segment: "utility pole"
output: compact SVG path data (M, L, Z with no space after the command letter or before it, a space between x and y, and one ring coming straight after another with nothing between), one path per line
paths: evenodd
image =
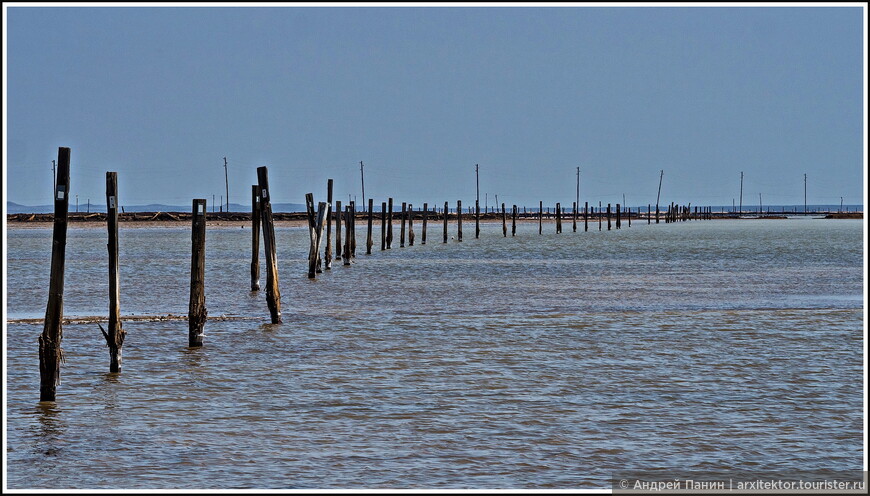
M227 164L227 160L225 156L224 159L225 174L226 186L226 212L229 212L229 204L228 185L228 179Z
M804 187L805 185L804 192L804 208L805 206L804 211L805 215L807 212L807 174L804 174Z
M580 174L580 170L579 165L576 169L577 178L576 185L576 203L579 209L580 202L579 204L579 190Z
M56 179L56 161L52 159L53 182L53 192L56 187L57 180Z
M658 210L659 207L660 195L661 188L663 176L663 170L661 170L660 178L660 182L658 190L656 205Z
M762 196L760 192L759 194L759 216L761 216L763 212Z
M363 168L364 170L364 165L362 161L360 161L361 182L362 190L362 197L363 205L367 204L366 203L366 199L364 191L364 173Z
M479 206L479 164L476 164L475 168L476 174L476 186L477 194L476 198Z
M485 207L484 211L487 212L488 210L488 193L485 193Z
M79 210L78 193L76 196L76 212L80 211Z
M739 208L738 215L743 212L742 211L742 200L743 180L743 176L744 174L741 170L740 183L740 195Z
M843 205L843 197L839 197L841 198L840 208L838 212L839 213L843 212L842 211Z

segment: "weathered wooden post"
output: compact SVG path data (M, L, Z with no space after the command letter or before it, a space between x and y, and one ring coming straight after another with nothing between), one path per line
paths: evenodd
M475 200L475 237L479 239L480 229L480 211L479 200Z
M349 202L350 212L349 238L350 256L351 260L355 262L356 235L355 222L356 218L355 201Z
M331 232L332 222L332 211L331 213L333 198L333 179L328 179L327 190L327 211L326 215L327 221L326 228L326 244L323 258L325 263L325 269L330 270L332 263L332 236Z
M561 206L559 202L557 202L556 205L555 209L556 227L556 232L561 234L562 230L561 219Z
M659 221L660 210L659 205L657 202L655 217L656 224L657 224L661 221Z
M203 345L203 329L207 319L207 309L205 305L204 280L205 266L206 199L194 199L192 217L192 248L189 311L188 321L189 325L189 347L198 347Z
M428 203L424 203L423 206L422 232L421 244L426 244L427 221L428 213Z
M448 235L448 215L449 205L447 201L445 202L443 213L443 243L447 243Z
M589 211L588 202L589 201L585 202L584 213L584 231L588 233L588 217Z
M651 204L648 204L647 217L648 225L651 224Z
M458 237L457 241L462 243L462 219L461 200L457 200L457 221Z
M54 220L49 295L44 322L43 334L38 338L40 365L40 401L55 401L57 386L60 382L60 365L64 359L61 345L62 335L63 293L69 193L70 185L70 148L59 146L54 194Z
M314 200L313 193L308 193L305 195L306 203L306 208L309 226L310 242L310 246L313 246L317 241L317 252L309 252L309 258L314 257L309 262L310 267L313 267L315 273L322 273L320 256L319 253L319 240L315 240L316 230L316 213L314 209ZM312 278L314 277L313 273L310 273L309 277Z
M577 214L578 206L576 201L574 202L573 203L573 232L576 232L577 228Z
M121 371L122 347L126 333L121 322L119 297L120 293L119 286L118 203L117 172L106 172L106 181L107 214L109 271L109 312L108 333L100 326L101 331L106 340L110 356L110 372L116 373Z
M342 252L343 248L342 239L342 227L341 225L344 212L341 207L341 201L336 200L335 205L335 215L336 227L335 231L336 235L336 251L335 260L339 260L342 259Z
M258 185L252 185L252 259L250 271L251 273L251 291L257 291L260 289L259 274L259 249L260 227L260 219L261 215L260 208L260 191Z
M606 215L607 217L607 229L611 231L611 205L609 202L607 205Z
M621 229L621 206L618 202L616 205L616 229Z
M276 250L274 229L271 206L267 167L257 167L258 181L261 194L260 206L261 210L265 256L267 264L266 271L267 278L266 285L266 297L272 324L282 323L280 308L280 296Z
M407 206L406 202L402 202L401 219L400 242L400 247L405 247L405 233L407 213Z
M602 231L602 212L601 214L602 209L602 205L600 201L599 202L599 207L597 211L598 213L599 227L599 231Z
M311 243L309 255L309 264L308 277L312 279L316 277L317 269L316 265L319 258L320 247L323 231L325 218L329 209L327 202L319 202L314 224L311 230Z
M507 232L506 219L506 214L505 205L503 202L501 206L502 211L503 231L503 237L506 237Z
M512 236L513 238L516 234L516 228L517 214L518 210L516 205L513 205L512 212Z
M393 241L392 228L393 199L388 197L387 228L387 236L386 245L387 249L391 249L392 241Z
M386 243L387 221L387 203L382 201L381 218L381 251L386 251Z
M369 197L368 205L367 228L366 254L371 256L371 252L373 244L373 235L372 231L373 223L373 199Z
M408 204L408 241L409 246L413 246L415 237L413 229L413 208L412 204Z
M343 257L343 265L348 266L351 264L351 240L350 242L351 234L351 217L352 213L351 206L349 205L345 207L345 236L342 259Z

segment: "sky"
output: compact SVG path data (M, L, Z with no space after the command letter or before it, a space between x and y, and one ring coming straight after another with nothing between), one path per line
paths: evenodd
M581 203L655 204L662 169L661 204L728 205L739 200L741 170L745 203L803 205L805 173L808 204L862 204L866 194L864 9L859 6L687 7L576 6L426 7L281 6L139 7L33 7L4 3L4 198L27 206L52 203L52 162L60 146L71 147L71 194L95 204L105 204L105 171L118 171L120 203L190 205L192 199L225 196L225 156L231 202L248 206L258 166L268 166L273 202L303 203L306 192L324 202L328 177L335 180L335 200L362 199L360 161L364 163L365 197L396 202L473 205L476 194L475 165L479 164L480 204L547 205L575 201L578 166Z

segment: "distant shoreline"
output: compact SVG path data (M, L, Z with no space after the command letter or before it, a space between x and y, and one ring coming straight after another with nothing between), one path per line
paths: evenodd
M191 212L133 212L119 214L120 227L135 227L187 225L191 222ZM251 224L251 212L211 212L206 214L208 225L217 226L242 226ZM53 223L54 217L53 213L39 213L29 214L7 214L7 227L37 227ZM293 227L307 226L308 221L306 212L280 212L272 214L276 226ZM68 223L87 226L103 226L106 221L106 213L93 213L71 212L68 216ZM785 219L784 215L777 213L758 215L746 213L739 217L728 213L714 213L711 220L728 219L758 220L771 219ZM823 216L827 219L864 219L863 212L824 213L808 214L814 217ZM480 220L487 222L501 222L502 213L481 213ZM517 222L538 222L537 214L530 212L526 214L518 214ZM636 222L646 222L646 215L633 212L630 218ZM429 222L443 222L442 214L430 213ZM573 223L573 215L569 212L561 218L564 225ZM474 223L474 214L463 213L463 223ZM357 212L356 217L357 221L367 222L366 212ZM416 222L422 222L422 212L416 210L412 215ZM551 213L544 215L544 222L555 222L555 216ZM401 212L393 212L393 222L401 222ZM380 212L374 212L374 224L380 224ZM455 222L457 214L451 213L448 218L451 223ZM589 222L598 222L597 213L590 216ZM578 214L577 223L582 222L582 214ZM508 212L507 223L511 223L511 216ZM626 223L629 217L624 214L622 218ZM610 221L615 221L615 215L611 214ZM606 214L602 219L607 220Z

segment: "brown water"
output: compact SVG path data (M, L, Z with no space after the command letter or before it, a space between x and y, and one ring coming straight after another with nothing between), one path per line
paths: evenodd
M359 229L356 264L346 268L339 262L313 282L306 279L307 228L276 229L284 324L269 325L264 293L249 293L249 229L211 228L207 240L206 301L210 315L203 349L187 349L187 322L127 322L122 374L108 374L108 351L95 323L64 326L65 363L56 403L40 403L37 343L42 324L7 323L6 335L7 484L9 488L476 488L581 489L610 488L612 474L634 469L767 473L811 470L861 470L863 461L863 222L788 218L781 221L720 221L634 226L617 231L562 232L537 235L537 224L520 224L516 238L502 238L500 224L485 225L479 241L466 221L463 242L441 243L440 225L430 229L428 243L409 247L392 249L381 253L377 228L374 255L364 256L364 230ZM188 228L125 228L121 230L121 314L187 314L190 254ZM10 229L8 234L8 319L43 317L47 295L51 229ZM70 227L64 304L66 316L106 315L108 290L105 231ZM243 320L216 321L219 315L238 316Z

